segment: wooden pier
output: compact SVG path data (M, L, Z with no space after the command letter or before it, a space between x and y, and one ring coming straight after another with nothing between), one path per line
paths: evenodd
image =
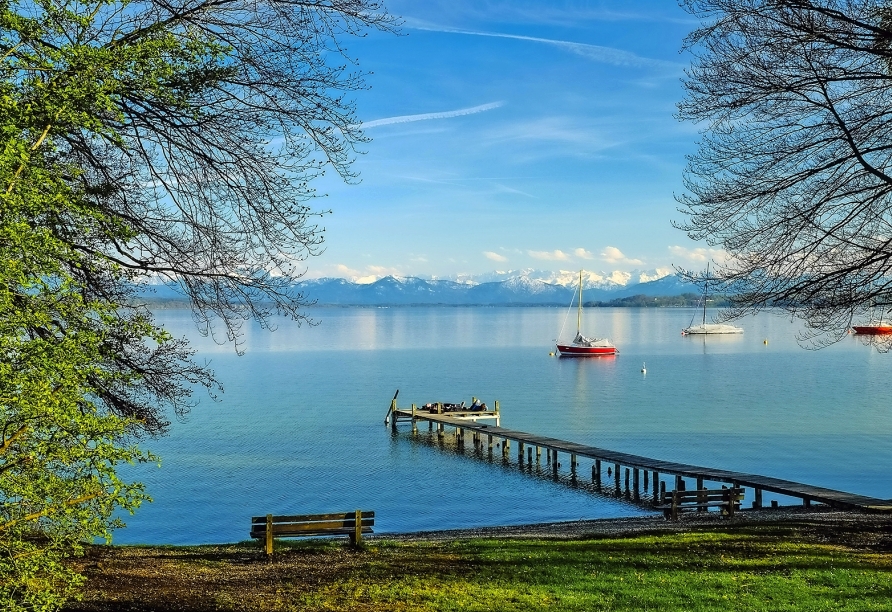
M517 460L520 465L541 465L543 451L554 476L559 474L561 454L568 457L571 478L579 478L579 458L583 457L592 460L592 483L597 491L604 489L603 468L607 467L608 479L614 481L613 492L635 502L656 501L665 487L667 478L679 490L687 488L684 478L694 479L696 489L704 489L704 482L725 483L734 487L751 487L754 493L753 508L763 507L763 492L770 492L802 500L803 505L809 506L814 502L837 508L892 513L892 499L886 500L771 477L660 460L591 446L500 427L500 404L496 400L494 411L479 412L467 411L444 413L421 409L413 404L411 408L398 408L395 397L388 413L392 429L396 432L398 421L411 422L415 433L419 422L427 422L429 431L436 429L438 438L444 438L446 427L453 428L456 442L464 448L466 434L470 434L475 450L492 452L497 447L505 459L510 457L512 443L517 447ZM481 421L496 421L492 425Z

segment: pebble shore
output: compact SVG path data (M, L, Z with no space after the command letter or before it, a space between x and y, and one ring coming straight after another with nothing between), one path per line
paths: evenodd
M667 532L680 532L704 528L737 529L773 523L796 524L802 531L829 541L842 541L857 546L892 548L892 515L836 510L820 506L810 507L793 506L780 508L740 510L732 519L724 518L717 512L683 512L677 521L666 520L661 513L647 516L473 528L391 534L368 535L367 540L436 541L475 538L539 538L572 539L584 537L604 537Z

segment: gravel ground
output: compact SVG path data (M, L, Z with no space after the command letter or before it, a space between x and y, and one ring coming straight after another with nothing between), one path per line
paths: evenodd
M367 536L368 540L431 541L485 537L483 538L543 538L570 539L593 536L619 536L648 533L689 531L706 528L745 529L749 526L766 525L773 523L793 524L804 534L831 542L837 542L859 547L892 550L892 515L835 510L819 506L806 509L799 506L771 509L741 510L731 519L722 518L718 512L685 512L680 514L678 521L665 520L662 515L519 525L392 534L378 534Z

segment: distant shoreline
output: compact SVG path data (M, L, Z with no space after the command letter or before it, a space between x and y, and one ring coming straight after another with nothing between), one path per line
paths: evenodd
M568 304L552 303L425 303L383 303L322 303L310 304L305 308L360 308L365 309L388 308L549 308L567 308ZM633 296L629 298L622 298L608 302L602 301L584 302L584 308L637 308L641 309L656 308L702 308L702 304L698 304L696 300L680 302L676 301L682 296ZM190 303L186 298L148 298L144 297L137 300L144 305L156 308L165 309L188 308ZM728 306L728 301L710 299L707 308L722 308ZM635 300L640 297L645 300Z

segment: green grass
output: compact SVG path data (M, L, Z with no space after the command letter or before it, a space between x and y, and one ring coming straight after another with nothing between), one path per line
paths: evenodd
M240 562L228 561L226 553L185 553L174 562L172 571L194 578L204 574L210 582L203 587L205 598L174 609L193 610L397 611L505 611L528 610L567 611L707 611L750 610L783 611L849 611L892 610L892 554L859 550L799 538L794 529L764 529L742 532L709 531L616 538L573 540L490 539L427 543L374 542L358 553L338 543L305 542L281 546L272 563L258 557L246 564L244 546L231 549ZM110 582L108 590L90 594L84 604L108 602L112 606L92 605L80 609L99 610L114 609L109 594L115 590ZM141 594L128 600L144 602L147 609L164 610ZM251 572L251 580L240 581L240 571ZM221 582L213 582L213 574L220 574Z

